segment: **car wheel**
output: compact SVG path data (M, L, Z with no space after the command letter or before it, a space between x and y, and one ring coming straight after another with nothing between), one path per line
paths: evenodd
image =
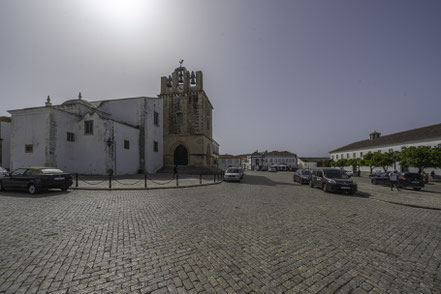
M29 194L33 195L37 193L37 189L35 185L33 184L29 184L28 186L28 190Z
M312 189L314 187L313 183L314 182L310 181L309 185Z
M67 191L68 187L62 187L61 190L63 191Z
M0 182L0 191L5 191L5 189L1 181Z
M327 184L323 184L322 188L324 192L329 192L329 189Z
M371 182L373 185L377 185L377 184L376 180L372 179Z

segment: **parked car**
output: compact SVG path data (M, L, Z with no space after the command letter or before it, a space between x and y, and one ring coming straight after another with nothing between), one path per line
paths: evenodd
M306 169L298 169L293 175L293 180L294 182L298 182L302 184L308 184L310 180L311 175L311 171Z
M34 194L40 191L47 190L51 188L58 188L64 191L68 189L73 183L71 174L63 172L62 170L56 168L46 167L28 167L24 168L18 168L5 177L0 179L0 190L27 190L30 194Z
M384 172L382 173L376 173L371 176L371 183L375 185L383 184L384 185L389 185L390 183L390 176L391 172Z
M277 167L275 166L269 166L268 169L269 172L277 172Z
M346 192L350 194L354 194L358 189L357 185L343 170L334 168L319 168L312 171L310 183L310 187L318 187L322 189L326 192Z
M351 170L345 170L345 173L350 177L354 176L353 175L353 171Z
M424 179L422 175L418 173L404 172L406 173L401 173L398 178L398 186L402 188L406 187L412 188L415 190L422 190L420 189L424 187Z
M1 178L5 177L8 173L8 171L2 167L0 165L0 178Z
M227 169L224 175L224 181L235 181L240 182L243 175L240 169L239 168L231 167Z

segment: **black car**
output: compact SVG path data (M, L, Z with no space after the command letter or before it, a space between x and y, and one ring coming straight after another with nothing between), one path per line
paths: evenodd
M376 173L371 176L371 183L375 185L389 185L390 183L390 176L391 172L384 172L382 173Z
M308 184L310 180L311 175L311 171L306 169L298 169L293 175L293 180L294 182L298 182L302 184Z
M401 173L398 178L398 186L402 188L407 187L412 188L415 190L422 190L420 189L424 187L424 179L422 175L418 173L404 172L406 173Z
M30 194L34 194L40 191L47 190L51 188L58 188L64 191L68 189L73 183L71 174L63 172L62 170L56 168L44 167L28 167L24 168L18 168L5 177L0 179L0 190L27 190Z
M319 168L312 171L310 183L310 187L318 187L322 189L326 192L346 192L350 194L356 193L358 189L357 184L346 174L344 170L333 168Z

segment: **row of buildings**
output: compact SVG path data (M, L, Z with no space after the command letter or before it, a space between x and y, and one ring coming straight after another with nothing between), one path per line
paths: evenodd
M201 71L188 71L182 64L170 75L161 77L161 93L156 97L139 97L99 100L86 100L79 93L78 98L68 100L59 105L53 105L49 96L42 106L10 110L11 117L0 118L0 166L12 169L24 166L51 166L60 168L68 172L86 174L132 174L142 172L156 172L164 167L177 165L204 168L210 168L216 166L219 153L219 145L212 137L212 117L213 107L203 88L203 76Z
M441 124L437 124L428 126L400 132L382 136L381 133L375 131L369 135L369 139L357 141L331 151L330 152L330 158L336 161L340 159L346 159L361 158L368 153L382 153L400 151L412 146L416 147L420 146L435 147L441 147ZM424 170L429 173L433 171L437 174L441 174L440 169L428 168ZM396 168L397 170L401 170L398 160L390 168ZM362 166L360 168L361 172L366 172L370 171L370 167ZM410 168L409 171L418 171L414 168ZM383 170L379 167L373 170ZM351 167L346 167L346 169L353 168Z
M275 151L267 152L269 151L260 152L256 151L255 153L240 155L233 155L225 154L219 156L218 167L224 170L230 167L241 167L250 170L267 170L271 166L276 166L282 169L292 170L294 168L313 168L322 165L327 158L321 157L299 157L294 153L287 151Z

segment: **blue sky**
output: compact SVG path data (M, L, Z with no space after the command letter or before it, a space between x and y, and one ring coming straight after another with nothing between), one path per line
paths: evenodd
M10 109L43 105L48 94L56 104L77 97L79 90L87 100L140 96L155 96L159 94L161 76L171 73L182 58L187 69L204 71L204 87L215 109L213 119L214 137L221 145L221 152L237 154L261 150L289 150L301 156L326 156L329 151L357 140L366 139L373 129L386 134L441 122L441 1L372 0L294 1L216 1L192 0L188 1L96 0L43 0L37 1L5 0L0 2L0 116Z

